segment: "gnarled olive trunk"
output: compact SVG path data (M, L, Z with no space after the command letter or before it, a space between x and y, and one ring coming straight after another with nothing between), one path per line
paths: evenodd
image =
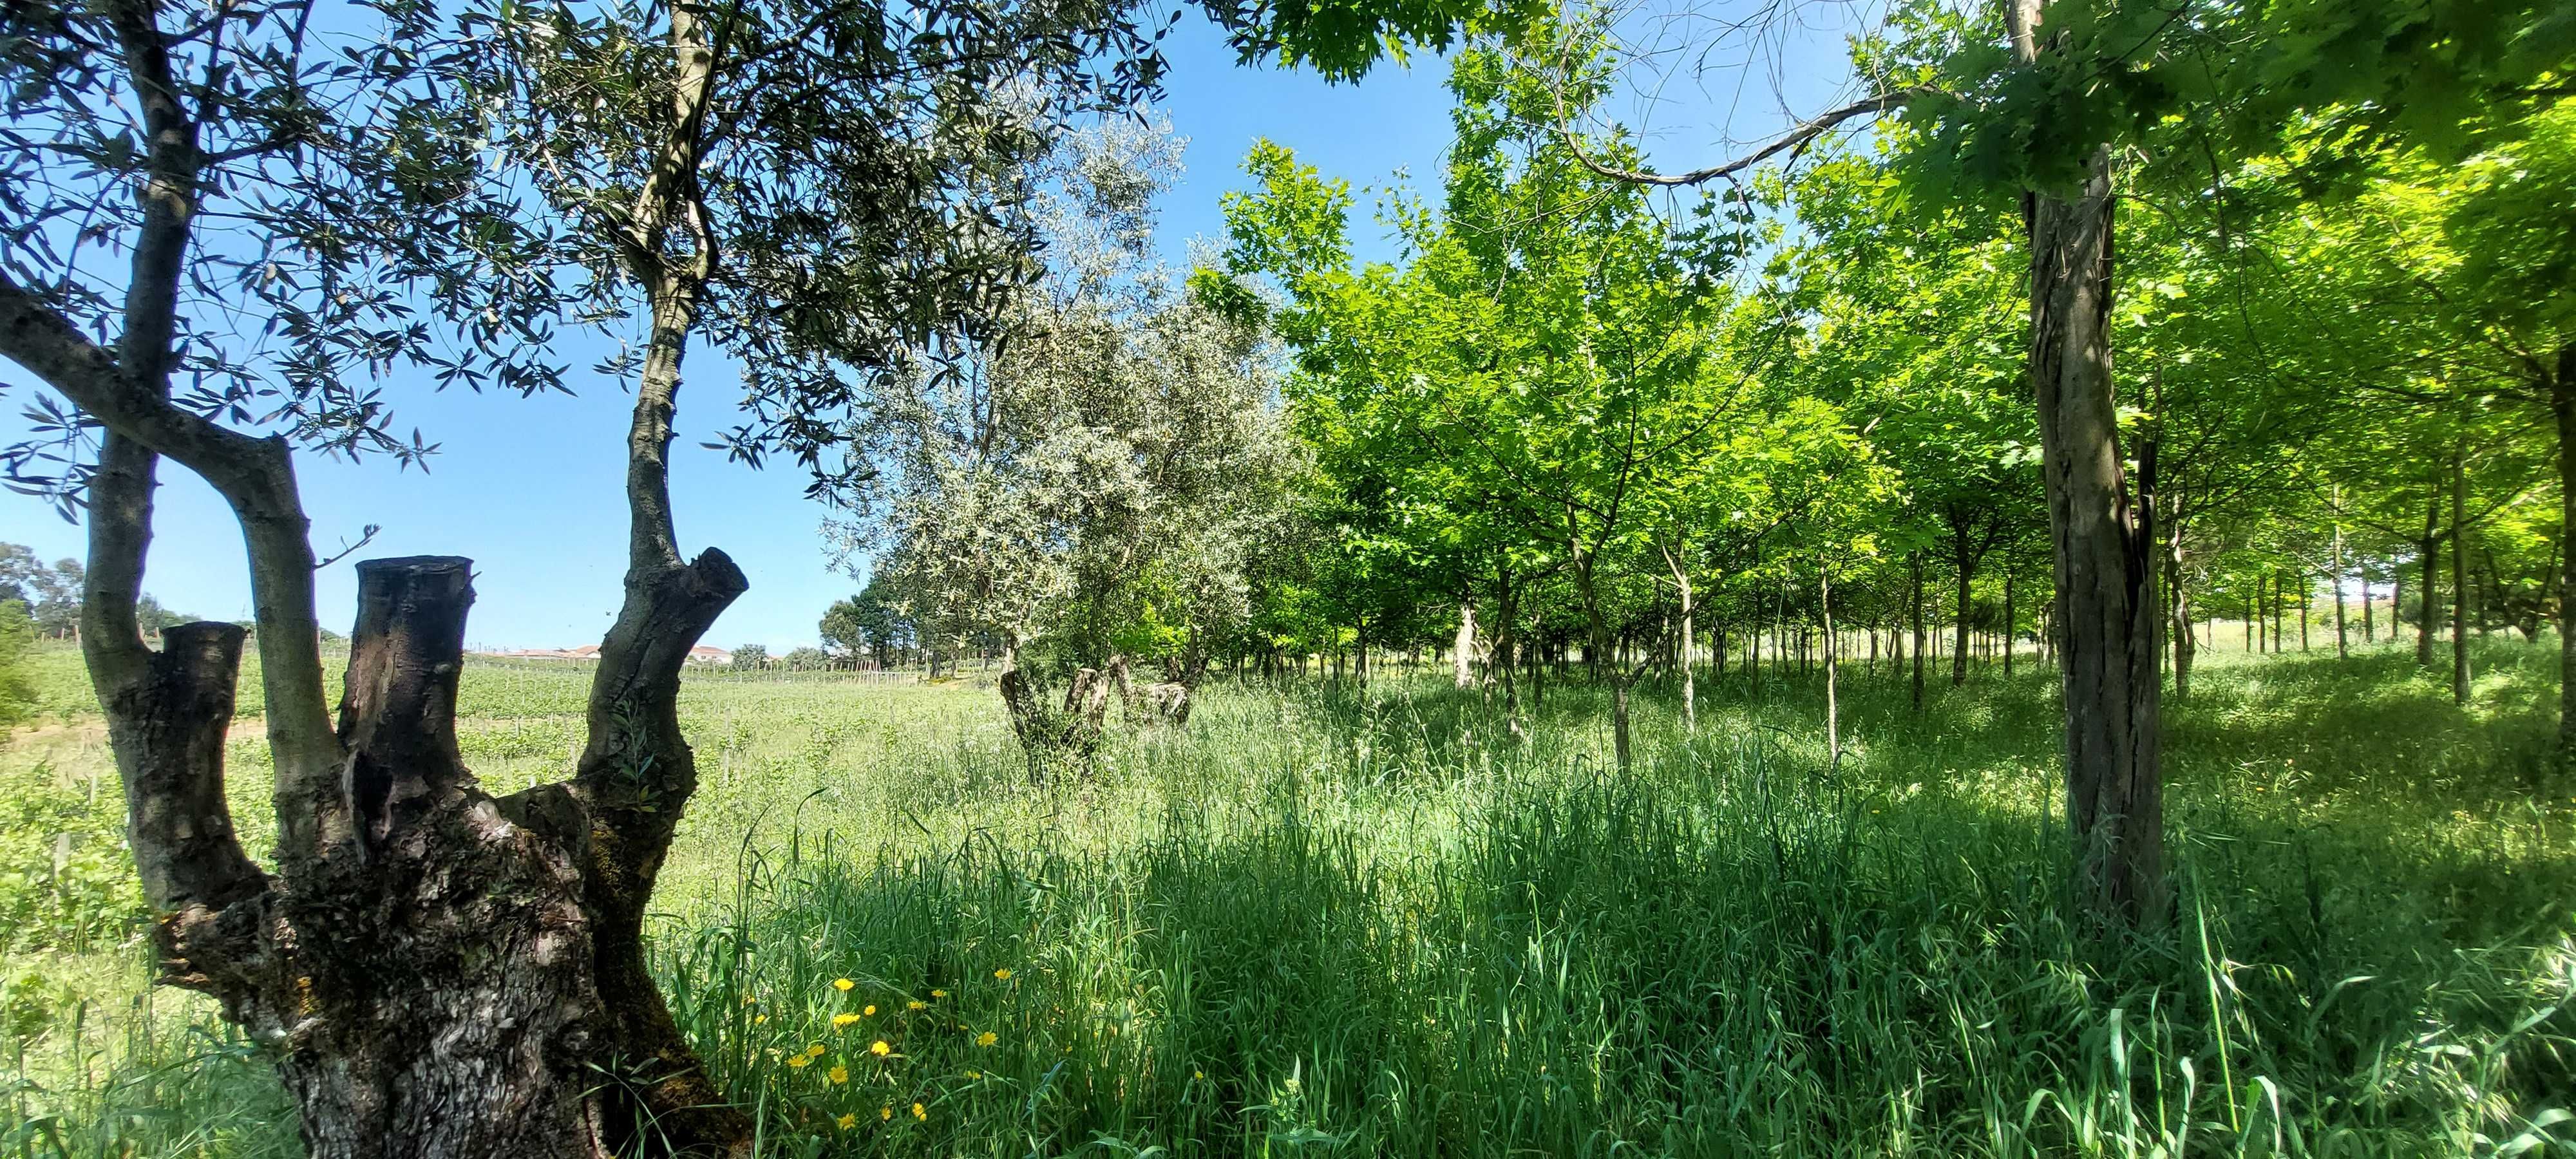
M998 690L1030 768L1032 783L1043 783L1055 767L1082 764L1096 753L1105 735L1106 711L1126 662L1118 656L1109 671L1084 667L1075 673L1058 708L1045 703L1046 691L1012 660L999 678Z
M652 1077L653 1061L630 1053L639 995L622 992L600 949L615 936L595 908L593 833L606 822L570 795L536 793L502 801L484 793L457 754L453 718L466 612L472 600L467 560L428 556L360 564L360 605L337 732L346 755L321 844L283 860L274 879L250 865L220 819L222 732L229 722L242 630L203 623L171 629L140 680L103 692L130 788L133 836L146 864L167 982L210 993L273 1057L300 1110L305 1148L318 1159L496 1156L610 1156L642 1142L640 1103L609 1075Z

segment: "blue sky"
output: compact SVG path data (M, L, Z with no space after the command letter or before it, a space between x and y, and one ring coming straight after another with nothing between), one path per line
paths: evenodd
M371 522L383 528L363 557L453 553L476 560L478 597L468 635L472 647L566 646L598 640L614 615L623 567L622 445L630 399L621 383L574 378L579 395L536 398L434 392L398 372L389 389L400 430L416 426L442 449L426 473L377 460L354 465L303 455L298 466L318 556L333 555ZM1436 183L1449 134L1445 65L1434 58L1377 70L1359 85L1328 86L1308 73L1238 67L1215 30L1186 20L1166 44L1174 63L1163 108L1188 145L1188 174L1164 200L1161 247L1173 262L1184 262L1191 237L1221 235L1220 194L1243 185L1238 163L1254 139L1268 137L1353 186L1381 185L1400 169L1427 191ZM700 347L686 366L673 459L674 514L684 551L720 546L744 568L753 585L705 638L722 648L760 642L775 651L814 641L821 612L856 585L831 569L818 529L825 512L802 496L806 478L791 466L753 472L697 444L730 423L738 370ZM1753 67L1661 81L1613 109L1626 125L1644 125L1653 159L1668 169L1703 163L1783 124L1783 107L1814 109L1851 90L1841 32L1870 15L1870 5L1817 4L1803 10L1806 26L1754 51ZM249 618L244 552L231 514L204 484L166 463L145 587L170 607L212 618ZM82 532L33 498L0 493L0 541L27 543L46 559L84 554ZM319 577L321 622L342 631L354 612L353 566L344 560ZM0 362L0 441L20 437L27 376ZM566 351L568 366L587 366L598 350L576 346Z

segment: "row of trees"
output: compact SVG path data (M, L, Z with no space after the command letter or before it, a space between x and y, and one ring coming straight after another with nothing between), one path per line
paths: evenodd
M1956 585L1955 656L1965 658L1978 585L1997 585L2015 634L2026 606L2065 687L2069 801L2087 891L2106 920L2162 921L2160 703L2167 678L2183 694L2205 612L2271 608L2383 576L2402 585L2426 662L2447 626L2454 695L2470 696L2466 627L2510 623L2576 616L2562 427L2576 433L2576 325L2563 290L2576 249L2561 208L2576 179L2576 114L2565 108L2569 44L2539 8L2166 6L2014 0L1986 12L1906 8L1854 54L1881 91L1807 122L1749 156L1681 175L1647 171L1624 136L1592 115L1618 75L1609 17L1548 21L1482 38L1456 64L1459 134L1439 206L1395 198L1404 260L1352 270L1344 239L1348 191L1268 147L1250 159L1259 190L1233 202L1228 296L1273 321L1298 355L1289 391L1336 510L1335 621L1377 640L1429 635L1403 608L1472 601L1500 656L1548 648L1551 617L1570 613L1611 691L1623 765L1625 687L1656 650L1695 655L1712 594L1733 590L1737 621L1904 622L1920 657L1927 571ZM1891 112L1856 149L1827 138L1835 126ZM1756 169L1766 158L1807 161L1787 174ZM1722 189L1656 201L1652 190Z
M84 570L81 560L64 558L47 565L27 546L0 542L0 602L18 602L37 634L57 639L77 639L82 621ZM143 633L156 636L166 628L198 619L194 616L168 610L149 594L139 596L135 611L138 626Z

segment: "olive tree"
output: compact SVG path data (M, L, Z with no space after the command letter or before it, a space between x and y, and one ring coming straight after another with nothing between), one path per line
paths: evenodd
M933 368L879 394L853 428L879 471L841 493L850 507L839 534L910 594L923 635L997 640L1005 657L1001 692L1031 759L1095 744L1113 688L1163 718L1183 718L1211 636L1243 618L1245 553L1282 506L1295 455L1275 408L1270 354L1258 330L1208 306L1151 256L1152 200L1178 171L1178 145L1154 125L1127 122L1076 136L1051 160L1040 210L1053 264L1042 286L958 367ZM1169 679L1145 691L1128 682L1130 663L1161 658ZM1043 703L1040 682L1050 669L1071 679L1061 710Z
M85 8L13 8L0 49L14 131L0 143L0 352L68 401L7 461L14 478L79 501L91 529L81 637L129 801L129 831L168 983L205 991L275 1057L314 1156L747 1154L753 1129L700 1069L643 966L643 913L696 778L674 705L686 653L747 582L719 550L684 561L670 514L668 456L683 355L699 334L732 348L749 366L749 419L724 437L740 458L784 452L829 477L836 413L949 336L974 336L1035 274L1030 164L1063 125L1151 90L1161 62L1121 5L965 1L883 8L833 3L361 6L316 17L314 3L106 1ZM624 491L631 531L623 605L601 648L584 749L570 779L494 798L457 754L452 717L472 572L468 560L440 557L366 561L337 721L324 685L309 533L295 476L296 449L416 459L435 448L395 436L382 384L399 369L461 386L536 392L564 385L550 342L565 315L606 327L644 320L641 351L601 370L634 378ZM199 475L231 504L248 545L278 825L271 864L246 854L226 813L222 766L243 628L177 625L150 649L135 617L161 458Z

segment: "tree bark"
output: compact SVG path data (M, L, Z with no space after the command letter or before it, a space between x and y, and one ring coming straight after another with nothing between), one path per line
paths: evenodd
M1453 662L1455 687L1462 690L1471 687L1475 680L1472 667L1476 638L1473 601L1462 601L1460 605L1460 622L1454 639Z
M2417 665L2429 669L2433 662L2433 643L2440 630L2440 622L2436 617L2440 607L2436 598L2437 549L2441 541L2437 535L2443 488L2438 472L2433 476L2423 535L2418 542L2421 571L2419 601L2419 620L2416 653Z
M2163 560L2172 636L2172 657L2175 695L2180 698L2189 696L2191 670L2196 659L2197 644L2191 621L2191 609L2183 579L2184 550L2182 525L2178 520L2166 531L2167 547Z
M273 1046L279 1074L299 1106L305 1150L317 1159L478 1156L610 1156L613 1102L596 1064L618 1061L615 1024L629 1016L605 997L594 969L593 924L584 909L577 817L533 824L521 810L485 795L457 756L452 719L470 585L467 560L431 557L360 563L360 604L337 738L347 751L336 790L348 835L268 879L248 864L216 811L189 816L191 803L221 802L220 759L242 629L210 623L171 629L145 680L110 703L129 739L119 757L132 763L138 860L177 871L145 875L157 911L165 982L211 993L253 1038Z
M2133 504L2120 455L2109 330L2113 293L2113 200L2108 149L2097 149L2085 164L2081 186L2070 199L2036 189L2024 196L2032 251L2030 376L2040 423L2054 553L2067 737L2068 816L2076 847L2082 897L2099 920L2159 926L2168 912L2163 869L2158 620L2162 609L2154 598L2153 441L2140 448L2140 498ZM2043 0L2013 0L2006 13L2017 56L2026 63L2037 60Z
M1842 749L1839 740L1838 713L1838 670L1831 600L1832 590L1829 564L1819 559L1820 614L1823 622L1825 690L1825 718L1829 755L1828 772L1838 771Z
M1593 572L1593 562L1589 557L1578 555L1574 561L1574 571L1592 641L1592 649L1603 652L1612 688L1614 753L1618 770L1624 775L1632 770L1629 704L1629 677L1627 669L1614 655L1609 655L1611 637L1602 608Z
M2562 771L2576 766L2576 340L2561 346L2549 385L2558 442L2558 463L2561 480L2560 583L2558 618L2561 657L2561 720L2559 728L2559 757Z
M1681 563L1681 558L1667 548L1663 554L1677 586L1679 608L1677 659L1680 671L1683 715L1686 733L1696 734L1696 718L1694 594L1688 571Z
M2345 569L2343 532L2339 518L2332 529L2332 581L2334 589L2336 644L2339 659L2349 659L2344 580Z
M2465 705L2470 697L2470 668L2467 632L2469 590L2466 577L2466 557L2465 482L2463 456L2455 450L2450 460L2451 548L2451 574L2453 589L2452 634L2452 691L2456 704Z
M1924 619L1924 596L1922 576L1921 554L1919 550L1908 554L1909 578L1909 606L1913 643L1911 678L1911 706L1917 713L1923 708L1927 642L1927 634Z

